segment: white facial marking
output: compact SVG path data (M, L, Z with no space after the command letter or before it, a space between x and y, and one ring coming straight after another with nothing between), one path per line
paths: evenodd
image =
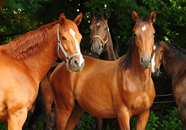
M152 67L151 70L153 74L155 71L155 53L152 58Z
M153 49L154 50L156 50L156 46L154 44Z
M70 32L69 30L70 33L73 37L75 41L77 50L79 51L77 52L81 54L78 42L76 38L75 37L75 33L70 27ZM83 64L84 60L82 56L80 56L80 62L79 62L81 66Z
M97 26L101 25L99 24L101 23L97 23Z
M145 31L146 29L145 25L144 27L143 25L142 30Z

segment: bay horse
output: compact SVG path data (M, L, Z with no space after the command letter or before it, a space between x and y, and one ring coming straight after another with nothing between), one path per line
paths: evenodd
M98 54L100 59L106 60L113 61L119 58L118 51L118 45L113 35L113 32L109 32L113 30L111 30L108 25L108 15L106 9L104 9L102 15L98 15L97 18L92 10L89 13L89 17L91 21L90 27L91 45L91 51ZM106 128L108 121L107 119L104 119L104 124L106 125L103 125L103 120L102 118L94 117L91 119L93 120L92 125L92 129L101 130Z
M43 26L36 30L27 33L20 36L19 38L15 39L4 45L0 46L0 60L1 58L0 67L0 85L1 83L0 92L1 97L0 102L0 121L6 123L8 127L8 130L21 130L24 123L27 117L27 113L32 106L37 96L38 92L39 84L48 71L59 57L65 60L68 71L81 71L84 65L84 60L81 53L80 48L80 42L82 38L77 26L81 23L82 17L82 12L72 21L66 18L64 14L60 14L59 20Z
M119 58L118 53L118 45L115 39L114 38L113 33L110 33L110 31L113 31L109 29L108 22L108 15L106 9L104 9L102 15L98 15L96 18L92 9L89 13L89 17L91 21L90 27L91 45L91 51L98 54L99 55L99 59L107 60L111 61L115 60Z
M172 43L169 43L165 41L161 40L160 43L160 45L156 47L155 54L155 64L152 69L154 71L152 71L155 76L158 76L160 71L160 66L162 66L165 73L167 77L171 82L172 86L172 93L175 100L177 104L178 108L178 112L183 124L183 129L186 130L186 107L185 109L186 103L186 99L185 101L186 93L186 66L185 68L186 60L186 50Z
M155 31L153 27L153 23L156 18L156 10L152 11L149 18L139 18L138 13L133 10L132 13L132 18L135 23L133 30L133 34L132 38L128 42L130 46L127 54L121 57L115 61L107 61L85 56L84 57L86 64L80 72L74 73L75 72L70 73L67 71L64 62L60 63L53 72L50 77L50 82L54 95L54 101L56 106L57 114L57 126L58 130L70 129L71 130L74 128L80 118L85 111L90 114L96 117L107 118L118 118L119 123L121 129L130 130L130 120L131 116L136 116L136 130L144 130L148 121L150 108L152 106L155 96L155 91L154 84L151 77L151 57L153 49L154 41L154 37Z

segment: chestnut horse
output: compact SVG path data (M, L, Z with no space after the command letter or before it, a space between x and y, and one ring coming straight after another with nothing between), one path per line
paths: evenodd
M136 130L144 130L148 121L150 108L152 105L155 97L155 93L154 84L151 77L151 57L153 49L154 41L154 37L155 31L153 27L153 23L156 17L156 10L152 11L149 18L139 18L137 12L133 10L132 13L132 18L135 23L133 30L133 35L129 42L130 48L126 55L122 56L118 60L114 61L107 61L85 56L84 57L86 64L83 69L79 72L75 73L70 73L66 70L66 66L63 62L59 64L53 72L50 77L50 81L51 85L54 95L54 101L56 106L57 114L57 126L58 130L70 129L71 130L74 128L80 118L85 111L92 115L96 117L107 118L118 118L121 130L122 129L130 130L130 123L129 123L131 116L136 116Z
M106 10L104 10L102 15L95 17L94 13L91 10L89 13L91 22L90 27L91 30L90 35L92 40L91 41L91 45L92 43L91 49L93 52L98 54L100 59L107 60L114 60L118 59L118 45L115 39L114 38L113 33L109 31L109 27L107 22L108 18L108 16ZM29 125L28 126L30 130L35 130L37 127L42 116L43 115L45 115L45 126L44 124L45 129L52 129L55 122L54 118L52 118L50 117L52 109L51 107L52 105L53 99L51 91L49 85L50 85L49 82L50 72L51 74L57 65L56 63L51 69L41 82L40 87L41 87L41 91L39 91L38 96L36 100L36 109L33 114L29 121ZM96 127L99 127L95 129L102 129L102 119L99 119L97 122ZM101 121L101 123L97 123L100 121ZM96 126L91 126L94 127ZM98 24L99 22L99 26Z
M58 21L45 25L34 31L29 32L12 41L5 45L0 46L0 60L1 58L0 67L0 78L1 76L0 85L1 83L0 92L1 97L0 102L0 121L6 123L9 130L21 130L24 123L27 117L27 113L32 106L37 96L39 84L48 71L56 61L59 56L66 61L67 68L71 71L80 71L84 65L84 60L81 53L80 48L80 42L82 38L81 34L79 32L77 25L79 25L82 19L82 14L80 13L73 21L66 19L65 15L61 14Z
M165 73L170 80L172 84L172 93L175 100L178 106L178 112L183 124L183 129L186 130L186 107L185 109L186 103L186 99L185 101L186 93L186 66L185 68L186 60L186 50L183 49L174 44L166 42L167 41L160 41L160 44L157 48L156 46L155 55L155 64L153 68L152 69L155 76L158 76L160 71L160 66L162 66Z

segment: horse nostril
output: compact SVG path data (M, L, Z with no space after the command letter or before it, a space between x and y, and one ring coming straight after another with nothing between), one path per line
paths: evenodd
M74 67L78 67L79 60L78 62L78 60L74 60Z
M99 45L98 47L100 51L101 47L101 46Z
M155 69L155 73L158 73L159 71L159 69Z
M143 63L143 58L141 58L141 63Z

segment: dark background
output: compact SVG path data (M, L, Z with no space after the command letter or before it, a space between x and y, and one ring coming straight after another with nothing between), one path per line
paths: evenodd
M132 35L132 29L134 24L131 18L131 14L132 8L138 12L139 17L148 17L151 11L155 9L157 10L157 16L154 25L156 32L156 36L162 36L166 41L171 42L183 48L186 48L186 39L185 41L186 33L186 0L119 0L88 0L90 1L82 0L0 0L0 43L1 45L5 44L19 36L32 30L37 29L43 25L50 23L58 19L61 13L64 13L67 18L73 20L81 11L83 14L83 19L79 27L80 32L83 37L81 44L81 48L82 52L90 51L90 32L89 27L90 23L89 14L90 9L94 10L95 15L102 14L104 7L107 11L109 16L108 22L109 26L113 31L116 39L119 44L119 55L121 56L127 52L128 48L126 44L128 40ZM173 125L179 125L174 129L181 129L182 127L177 112L176 105L172 96L172 90L170 82L166 77L162 70L159 77L160 78L153 78L154 80L157 96L151 110L151 111L156 114L155 118L151 113L150 122L151 121L159 126L164 123L162 122L159 124L156 122L165 120L169 122L166 116L172 116L177 122ZM169 127L174 128L167 123L166 129ZM170 115L173 110L175 115ZM154 125L148 128L156 128Z

